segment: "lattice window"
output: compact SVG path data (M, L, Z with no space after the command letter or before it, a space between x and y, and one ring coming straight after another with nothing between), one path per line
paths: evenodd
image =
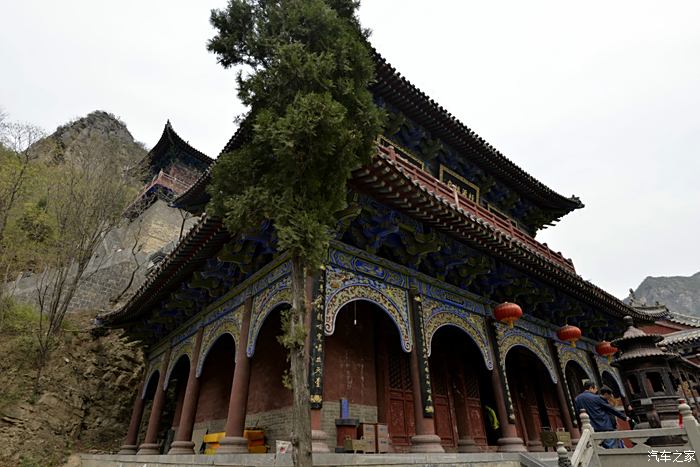
M478 379L474 376L466 376L465 379L465 383L466 397L469 398L480 399L480 394L479 390Z
M389 356L388 361L388 379L390 388L399 390L410 391L412 387L412 384L410 374L410 361L405 354L392 352Z

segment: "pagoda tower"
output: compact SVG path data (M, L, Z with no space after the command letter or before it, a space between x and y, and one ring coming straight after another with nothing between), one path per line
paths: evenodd
M626 316L624 320L627 328L622 337L612 341L613 345L619 349L618 357L611 364L619 369L629 397L629 403L640 422L639 428L649 428L675 426L678 418L678 396L670 363L678 356L656 345L664 339L661 334L648 334L634 326L632 317Z

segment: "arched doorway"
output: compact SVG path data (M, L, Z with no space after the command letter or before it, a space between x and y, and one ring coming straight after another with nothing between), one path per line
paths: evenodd
M415 433L415 425L412 386L410 370L410 354L403 351L397 326L383 309L369 301L359 299L344 305L337 314L334 333L325 337L324 384L324 400L329 401L324 406L324 428L331 435L336 431L332 420L340 415L336 408L330 411L329 407L338 407L331 403L341 399L349 399L351 417L367 423L387 423L392 447L396 451L408 451L410 440Z
M602 382L603 386L609 387L613 392L614 398L622 398L623 394L621 389L617 381L614 376L607 371L604 370L601 375Z
M516 417L516 427L519 435L526 443L529 450L538 451L543 449L540 433L545 430L555 431L563 427L561 412L556 395L556 388L546 367L532 351L521 346L517 346L509 350L506 356L506 373Z
M490 381L489 373L480 350L470 336L462 330L454 326L444 326L435 331L431 343L430 365L436 433L441 437L442 443L446 450L455 450L460 440L464 444L472 444L477 448L469 450L484 450L488 444L495 444L498 437L497 431L488 428L484 416L484 406L495 408L494 394Z
M162 421L158 439L165 440L162 453L167 453L174 438L180 419L190 368L190 361L187 355L181 355L174 364L169 374L166 374L166 392L162 415Z
M579 363L573 360L566 363L565 372L566 381L572 402L577 396L583 392L583 382L591 379L586 373Z
M212 345L204 348L201 356L203 360L199 377L200 382L194 429L200 431L205 430L211 433L224 431L227 415L233 376L235 369L235 361L236 343L230 333L224 333L217 338Z
M250 377L247 403L246 426L254 426L264 430L268 445L273 446L277 440L290 440L291 432L291 415L293 400L293 393L291 388L285 387L285 380L289 367L286 350L278 340L283 333L281 315L289 309L289 305L282 305L275 308L266 316L255 341L254 353L250 363Z

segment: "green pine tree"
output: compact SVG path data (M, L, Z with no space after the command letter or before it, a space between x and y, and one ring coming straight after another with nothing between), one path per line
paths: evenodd
M291 252L293 306L284 322L285 332L282 342L289 352L290 372L294 392L293 435L295 465L311 465L311 441L308 369L305 354L307 299L304 287L307 277L323 263L336 221L334 214L345 206L347 180L352 170L368 162L383 121L383 114L374 103L368 87L374 76L374 64L366 40L369 32L362 29L356 16L359 0L230 0L226 9L212 11L211 21L218 33L207 45L224 67L240 67L237 79L239 99L250 109L244 119L249 137L239 149L221 156L212 174L210 212L221 217L231 233L240 233L255 227L264 219L273 220L278 236L278 249Z

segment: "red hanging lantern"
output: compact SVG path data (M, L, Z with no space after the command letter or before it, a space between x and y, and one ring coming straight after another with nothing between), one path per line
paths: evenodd
M609 342L604 340L596 345L596 352L600 355L608 358L608 362L612 360L612 356L619 350Z
M518 304L507 302L505 302L498 305L494 308L494 315L496 319L500 322L506 323L512 328L515 321L517 321L523 314L522 310Z
M568 341L572 347L575 347L577 340L581 338L582 334L580 328L570 325L566 324L561 327L557 333L558 338L563 341Z

